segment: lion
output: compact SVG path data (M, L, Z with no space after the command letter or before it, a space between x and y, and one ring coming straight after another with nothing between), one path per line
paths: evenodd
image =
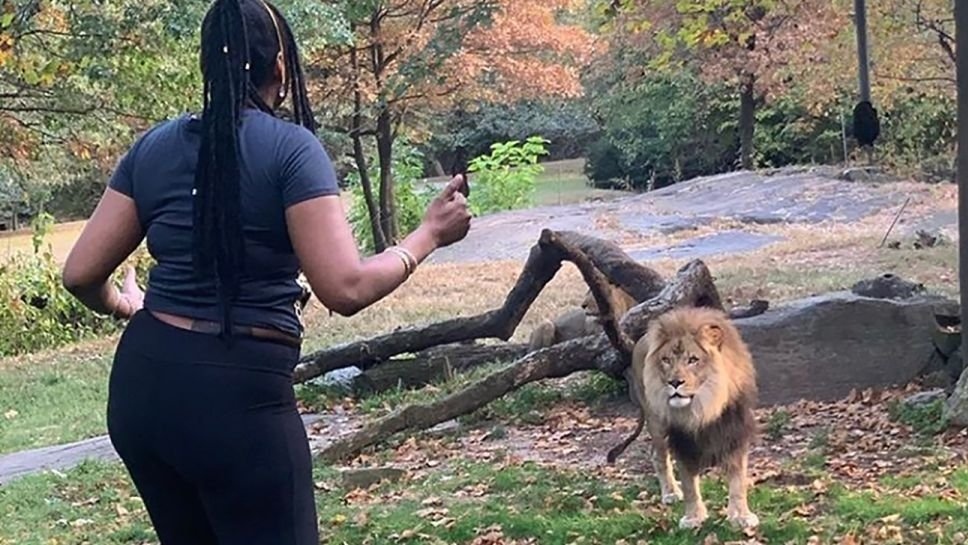
M729 521L743 528L758 527L759 519L748 507L747 496L748 453L756 433L755 408L758 392L755 369L748 348L726 314L718 310L701 308L680 308L657 317L650 325L647 334L635 344L631 366L631 390L641 409L638 425L632 437L609 453L609 462L613 461L641 431L644 418L652 438L654 467L659 482L663 503L669 504L685 499L685 514L680 521L681 528L697 528L709 517L700 492L699 476L706 469L716 466L725 468L729 487L727 517ZM670 453L676 457L682 482L681 489L672 472Z
M529 342L529 350L534 351L567 341L603 332L600 321L601 313L590 289L586 295L579 309L572 309L552 320L545 320L532 331ZM611 300L616 307L615 312L616 316L622 316L638 303L633 297L617 285L609 284Z

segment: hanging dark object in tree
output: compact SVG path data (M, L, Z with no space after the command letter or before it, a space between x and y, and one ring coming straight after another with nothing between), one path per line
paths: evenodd
M880 124L876 110L869 101L861 101L855 106L853 114L853 133L859 144L863 147L872 146L879 136L880 130Z

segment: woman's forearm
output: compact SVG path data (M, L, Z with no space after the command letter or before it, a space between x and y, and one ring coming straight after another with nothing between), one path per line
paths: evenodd
M409 276L404 258L399 254L392 251L386 251L363 260L354 282L345 291L348 296L345 301L336 301L334 310L346 316L354 314L386 297L407 280ZM418 264L426 259L436 248L436 243L428 228L421 226L398 245L410 253Z
M78 286L66 285L67 289L83 304L94 312L104 315L109 315L120 318L128 319L134 310L127 300L121 296L120 292L116 286L108 280L98 285L86 286Z

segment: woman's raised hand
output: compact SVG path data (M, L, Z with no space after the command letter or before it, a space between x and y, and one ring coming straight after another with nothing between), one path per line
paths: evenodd
M460 191L465 187L466 181L462 175L456 175L430 204L426 212L423 223L431 232L438 247L444 247L459 241L465 237L469 230L472 216L468 208L466 197Z

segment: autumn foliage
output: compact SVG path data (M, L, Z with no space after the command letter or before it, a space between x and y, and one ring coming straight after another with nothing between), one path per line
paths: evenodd
M346 15L352 34L341 46L323 48L310 58L311 71L316 74L315 90L336 129L351 139L353 163L360 177L370 215L375 248L379 251L398 238L391 167L394 141L405 130L416 141L427 135L436 112L473 107L483 102L507 102L534 97L574 97L581 94L580 69L588 63L595 51L595 38L577 24L563 24L558 17L572 4L566 1L510 0L487 2L411 0L397 3L363 2L348 9ZM374 148L379 171L376 184L369 174Z

